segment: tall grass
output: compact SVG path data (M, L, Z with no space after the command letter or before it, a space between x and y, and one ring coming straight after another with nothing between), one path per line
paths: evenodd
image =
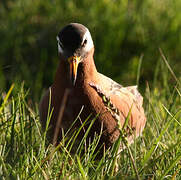
M162 59L158 62L154 77L154 83L150 86L148 82L144 96L145 103L144 105L147 118L146 126L141 137L135 140L133 144L122 151L118 153L118 148L119 142L117 141L112 148L106 151L101 159L97 160L95 157L97 152L96 148L102 133L96 135L91 143L87 143L86 139L90 129L94 121L91 122L88 130L82 140L78 145L76 153L73 156L70 152L83 125L75 132L72 137L68 139L66 135L57 147L54 147L46 141L46 131L42 133L39 118L38 107L36 103L32 104L28 97L28 93L23 86L16 95L12 95L14 85L12 85L8 92L1 94L0 117L0 179L78 179L139 179L181 179L181 92L180 79L177 77L173 77L173 72L169 66L166 59L162 52ZM85 123L89 121L88 117ZM115 162L117 160L117 166ZM96 116L94 120L96 121Z

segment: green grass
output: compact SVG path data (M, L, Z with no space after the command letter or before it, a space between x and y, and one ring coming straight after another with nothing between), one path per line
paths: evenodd
M144 106L147 119L147 123L142 136L135 140L131 146L125 148L122 152L118 153L118 146L122 142L120 137L113 147L106 152L100 160L95 159L97 145L99 141L101 134L95 136L94 141L88 145L86 140L89 130L85 134L84 138L79 142L76 154L72 155L70 151L75 143L80 129L78 129L70 139L64 138L59 145L55 148L50 144L47 143L46 136L46 131L42 132L39 120L38 106L36 103L32 103L28 95L23 86L17 93L12 93L14 85L12 85L9 91L1 95L0 104L0 179L65 179L181 179L181 92L180 79L176 77L167 62L163 54L161 58L165 61L160 60L155 71L154 81L150 88L147 82L144 98ZM118 170L114 171L116 167ZM92 124L90 122L90 128ZM138 76L137 83L139 78Z

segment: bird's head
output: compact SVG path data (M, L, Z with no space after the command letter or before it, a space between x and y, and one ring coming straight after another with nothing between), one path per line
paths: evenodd
M61 60L65 61L69 65L70 77L73 84L74 86L76 81L77 76L77 72L79 63L83 62L86 57L91 53L94 48L93 40L89 31L86 27L81 24L75 23L70 23L62 29L59 33L57 37L58 45L58 51L61 58Z

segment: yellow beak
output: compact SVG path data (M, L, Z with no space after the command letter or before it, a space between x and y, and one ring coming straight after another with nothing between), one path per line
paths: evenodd
M76 81L77 75L77 73L78 65L80 61L80 57L76 56L72 56L68 58L68 61L70 65L70 77L72 81L72 82L74 86Z

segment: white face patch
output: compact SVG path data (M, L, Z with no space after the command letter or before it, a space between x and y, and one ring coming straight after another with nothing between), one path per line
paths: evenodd
M93 42L91 35L88 29L85 30L87 30L85 34L84 35L82 43L83 44L86 39L87 41L87 43L85 45L84 50L88 52L89 51L93 48L94 45Z
M57 35L56 38L58 42L58 52L62 54L63 52L63 50L61 46L59 45L61 44L63 46L61 42L60 41L59 37Z

